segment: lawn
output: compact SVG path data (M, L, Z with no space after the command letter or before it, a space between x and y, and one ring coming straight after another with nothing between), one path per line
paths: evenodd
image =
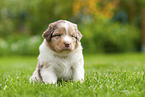
M85 62L85 79L84 83L76 83L72 81L66 82L58 82L57 87L56 85L52 85L41 83L32 84L29 83L29 79L33 72L36 67L37 61L37 56L10 56L0 57L0 97L54 97L96 97L94 96L103 97L115 97L113 96L120 97L125 97L123 96L132 97L144 97L145 95L145 54L110 54L104 55L98 54L96 55L86 55L84 56Z

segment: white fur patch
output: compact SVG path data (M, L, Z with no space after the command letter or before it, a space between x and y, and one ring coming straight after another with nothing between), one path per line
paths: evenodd
M71 43L72 40L71 39L67 34L64 38L64 41L67 42Z
M42 78L41 81L45 82L46 83L51 83L55 84L57 81L57 79L61 79L68 80L73 79L74 81L78 81L82 82L84 79L84 61L82 53L82 48L80 42L79 45L74 51L69 54L59 54L51 50L48 46L46 42L48 41L44 40L44 41L41 45L39 49L40 49L40 54L38 58L39 62L37 62L41 65L50 65L49 66L47 69L45 66L43 66L43 68L39 70L41 71L40 74ZM30 79L31 82L35 82L36 80L40 81L40 77L37 71L38 69L38 65L35 71ZM35 78L37 79L32 79Z
M68 25L65 21L64 25L67 35L68 33Z

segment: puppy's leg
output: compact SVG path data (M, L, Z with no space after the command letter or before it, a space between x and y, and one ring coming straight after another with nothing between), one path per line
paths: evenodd
M31 82L35 83L37 80L38 82L41 81L40 70L39 65L38 67L39 63L36 68L36 69L33 74L30 78L30 84Z
M55 84L57 81L57 77L53 70L54 69L46 68L42 68L40 72L42 77L43 83L44 81L47 85L47 83L51 84Z
M77 65L73 67L73 79L75 82L80 81L82 83L84 79L84 68L82 64L77 64Z

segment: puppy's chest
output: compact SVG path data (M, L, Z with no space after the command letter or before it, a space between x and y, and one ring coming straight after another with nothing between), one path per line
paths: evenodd
M73 73L72 68L73 64L70 60L64 59L59 60L61 59L59 59L55 61L53 65L55 71L58 77L61 78L70 79L71 75L72 77L72 71Z

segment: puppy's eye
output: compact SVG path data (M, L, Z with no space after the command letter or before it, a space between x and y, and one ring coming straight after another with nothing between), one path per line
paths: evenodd
M73 35L71 35L71 37L76 37Z
M54 35L57 36L62 36L60 34L56 34L58 35Z
M70 36L77 39L77 37L73 35Z
M56 36L60 37L62 35L60 34L55 34L57 35L53 35L52 37L56 37Z

